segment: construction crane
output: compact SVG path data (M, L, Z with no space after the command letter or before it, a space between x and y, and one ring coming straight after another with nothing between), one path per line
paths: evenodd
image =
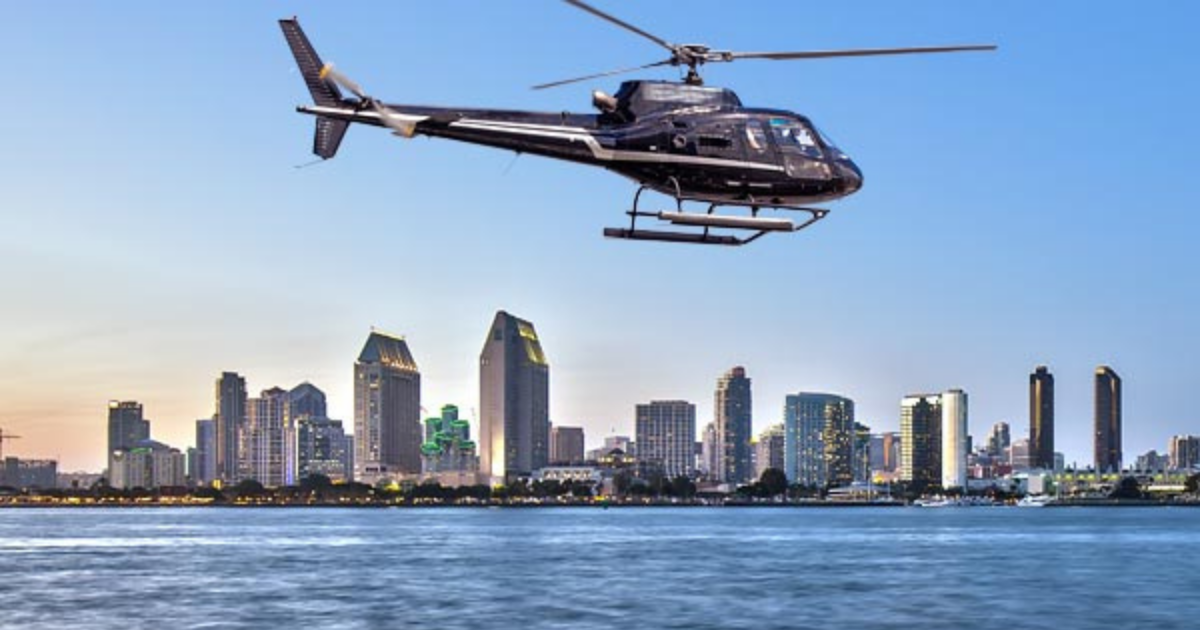
M5 440L21 439L21 436L14 435L10 434L6 434L3 429L0 429L0 460L3 460L3 445Z

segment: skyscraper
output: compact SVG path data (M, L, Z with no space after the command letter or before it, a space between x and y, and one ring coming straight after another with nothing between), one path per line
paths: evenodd
M654 401L636 406L635 433L638 463L645 471L658 470L669 479L682 475L689 476L694 472L694 454L696 414L694 405L685 401Z
M240 449L242 430L246 417L246 409L247 393L245 379L236 373L225 372L217 379L215 387L216 408L214 417L216 433L216 476L223 481L233 483L240 480L239 473Z
M302 415L295 419L297 436L297 478L299 482L312 475L323 475L334 481L347 481L353 476L353 466L346 466L347 450L353 451L353 445L347 443L342 421L321 417Z
M1188 435L1177 435L1170 438L1168 452L1170 467L1174 470L1185 470L1197 468L1200 464L1200 437Z
M1099 366L1095 371L1094 394L1094 452L1095 470L1099 473L1120 472L1122 467L1122 380L1114 370L1107 366Z
M327 410L326 395L321 389L308 382L304 382L289 391L288 396L289 415L293 418L307 416L313 418L327 418Z
M930 486L942 483L942 405L941 396L934 394L916 394L903 397L901 404L901 441L900 480L919 486Z
M196 424L195 450L196 454L192 481L199 485L209 485L218 478L216 462L216 446L215 419L197 419Z
M289 392L277 387L262 392L260 397L247 400L247 419L243 429L241 478L253 479L268 487L276 487L296 484L299 480L297 476L297 461L295 428L289 413Z
M762 473L769 468L774 468L782 472L785 468L785 426L782 422L770 426L759 435L756 447L757 451L757 467L755 476L761 478Z
M408 474L420 474L420 447L421 443L420 402L421 385L419 369L404 338L372 330L354 366L354 444L355 479L368 483Z
M853 481L867 483L871 477L871 438L870 427L856 422L854 426L853 446L854 450L853 471Z
M752 414L751 381L746 375L743 367L737 365L718 379L715 395L715 425L719 447L718 481L735 485L749 481L754 475L751 464Z
M584 431L582 427L551 426L551 431L549 459L551 463L568 464L577 464L584 462L585 442Z
M968 424L968 395L960 389L952 389L942 394L941 444L942 448L941 459L942 465L941 484L944 489L958 488L965 490L967 486Z
M814 486L845 485L853 482L854 436L854 403L849 399L834 395L817 393L799 393L786 396L784 411L785 423L785 473L790 482Z
M1011 432L1008 423L1004 422L997 422L992 427L987 440L986 452L993 457L1001 457L1011 445Z
M114 401L108 403L108 435L106 460L110 459L113 451L130 449L136 444L150 438L149 421L143 418L143 407L140 403L133 401Z
M480 471L494 480L506 482L519 477L528 477L534 470L547 466L549 459L550 425L549 418L549 366L533 324L503 311L498 311L487 335L480 357Z
M1055 466L1054 454L1054 378L1046 366L1038 366L1029 378L1030 416L1030 465L1034 468L1053 470Z

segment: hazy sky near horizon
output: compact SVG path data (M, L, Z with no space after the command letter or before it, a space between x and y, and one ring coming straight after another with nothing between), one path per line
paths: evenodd
M860 422L895 431L903 394L961 387L970 394L970 426L978 441L995 421L1009 421L1019 437L1028 426L1027 373L1047 363L1057 378L1057 448L1082 464L1091 460L1092 370L1109 363L1125 378L1125 462L1181 433L1200 433L1197 405L1200 303L1197 273L1197 53L1191 45L1200 8L1191 3L1021 2L690 2L596 3L667 39L749 51L998 42L999 53L778 63L748 61L705 68L708 82L736 89L746 104L792 109L813 117L865 170L865 188L811 230L727 249L604 240L601 228L620 224L634 187L598 169L425 138L401 141L378 129L351 128L337 159L309 168L312 121L292 108L309 100L275 20L296 13L321 55L388 102L588 111L590 89L616 90L620 76L536 93L531 84L659 60L655 46L561 3L448 0L436 3L12 3L0 19L0 55L7 63L6 98L0 100L0 427L24 438L4 445L5 453L60 458L60 470L103 467L107 399L143 401L155 438L183 448L193 444L195 419L213 414L213 381L223 369L246 374L251 392L310 380L328 393L332 415L352 421L352 364L372 325L406 335L423 373L423 405L477 407L479 350L495 310L502 308L535 322L550 361L552 420L587 428L589 447L611 432L632 434L635 403L678 397L696 402L701 425L711 418L714 380L732 365L745 365L754 382L755 431L780 420L785 393L823 390L854 398Z

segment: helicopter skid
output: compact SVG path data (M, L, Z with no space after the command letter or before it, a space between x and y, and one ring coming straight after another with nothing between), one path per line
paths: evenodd
M829 211L825 209L794 205L769 205L750 198L743 200L716 200L678 195L669 195L675 199L676 212L652 212L639 209L640 196L644 191L653 189L643 184L635 194L633 208L625 213L631 218L629 228L605 228L604 237L620 239L735 246L745 245L769 233L781 233L796 232L808 227L825 217ZM638 218L655 219L680 227L696 227L699 231L676 231L637 229ZM795 211L808 213L808 219L797 223L788 218L766 217L758 216L763 209L781 211ZM707 212L686 212L683 208L684 202L701 202L709 204ZM738 215L717 213L718 208L749 208L750 215ZM714 233L712 229L735 230L736 234Z

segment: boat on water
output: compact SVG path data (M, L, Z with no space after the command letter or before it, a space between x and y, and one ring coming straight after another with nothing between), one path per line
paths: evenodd
M988 507L998 505L995 501L988 497L969 496L967 497L947 497L935 496L918 499L912 504L918 507L930 507L934 508L949 507Z
M1027 495L1021 499L1016 504L1017 507L1044 507L1054 502L1055 498L1048 495L1039 494L1037 495Z

